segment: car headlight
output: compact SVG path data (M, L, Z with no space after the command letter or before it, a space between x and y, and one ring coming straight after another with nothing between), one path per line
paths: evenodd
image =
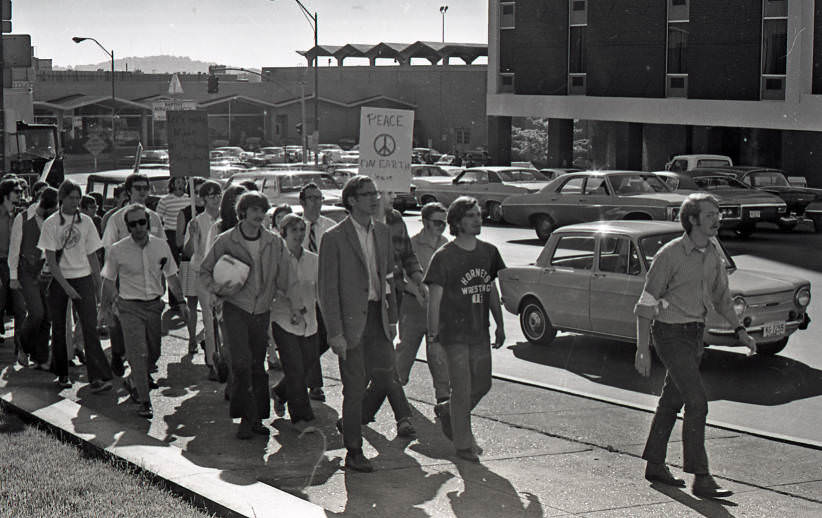
M809 287L801 287L795 294L795 301L798 306L802 307L806 307L809 303L811 299L811 295Z
M747 307L747 304L743 296L738 296L733 298L733 304L734 310L737 316L742 316L742 315Z
M725 219L734 218L738 219L740 212L740 206L721 206L720 209L720 215L721 219Z

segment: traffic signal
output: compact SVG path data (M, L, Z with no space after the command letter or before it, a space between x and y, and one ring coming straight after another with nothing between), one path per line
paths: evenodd
M209 75L207 85L207 93L219 93L219 77L215 75Z
M303 123L301 122L299 122L295 124L297 134L300 135L304 134L303 133Z

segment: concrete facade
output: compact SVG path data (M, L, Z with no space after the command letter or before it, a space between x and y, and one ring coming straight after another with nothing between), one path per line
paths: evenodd
M822 151L822 0L793 0L784 3L767 0L736 0L718 3L708 0L687 0L684 20L671 1L619 0L612 2L519 0L515 2L489 1L489 36L488 115L496 117L545 117L570 121L592 121L591 157L594 167L661 169L673 153L726 153L737 163L781 167L792 175L805 176L811 185L822 186L822 172L813 161ZM678 92L670 88L668 36L669 23L687 32L687 43L681 57L685 87ZM765 50L766 23L782 23L787 27L786 50L769 55ZM573 157L571 146L562 142L555 163ZM583 33L582 52L574 58L572 46ZM576 88L572 88L573 68L583 66ZM785 69L773 75L769 62Z

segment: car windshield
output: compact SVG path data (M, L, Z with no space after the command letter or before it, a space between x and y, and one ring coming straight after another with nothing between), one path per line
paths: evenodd
M284 175L281 180L281 192L296 192L302 189L303 186L309 183L314 183L322 190L337 189L341 188L330 175L318 174L293 174L289 175Z
M650 193L659 193L670 192L669 188L657 176L650 174L617 174L608 176L614 191L617 195L634 195Z
M550 180L547 176L540 172L535 170L524 169L522 170L500 170L496 172L504 182L523 182L546 181Z
M707 190L716 190L732 188L741 189L748 189L749 187L733 178L727 177L700 177L693 180L701 188Z
M750 175L751 184L755 187L763 187L772 186L789 187L790 185L784 175L780 172L773 172L754 173Z
M704 167L728 167L732 165L728 160L724 159L701 159L697 161L697 167L701 168Z
M650 265L654 257L660 248L672 240L683 235L683 232L671 232L669 233L659 234L647 236L639 239L639 245L642 257L646 265L646 269L650 268ZM723 259L728 269L732 269L736 268L735 263L722 244L717 240L722 253Z

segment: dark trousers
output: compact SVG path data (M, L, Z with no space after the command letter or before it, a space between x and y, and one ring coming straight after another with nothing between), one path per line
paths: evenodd
M66 280L78 293L80 298L73 302L79 316L85 344L86 365L89 381L110 380L112 376L110 366L102 349L97 332L97 317L96 298L92 279L90 275L85 277ZM66 324L66 311L69 297L57 281L52 281L49 286L48 293L48 301L49 313L52 317L52 344L53 366L54 373L59 376L68 376L68 363L65 328Z
M705 447L705 430L708 407L707 397L699 371L699 367L704 347L703 339L704 325L697 322L682 324L668 324L655 321L652 328L653 343L658 356L667 369L664 385L642 457L650 463L664 463L666 458L667 445L679 411L684 407L684 414L682 436L684 465L683 470L688 473L701 474L709 474L707 454Z
M119 318L123 331L126 353L131 369L131 380L142 403L149 402L149 372L154 363L151 358L155 355L151 351L157 351L161 338L161 319L164 302L159 299L151 301L137 301L118 298L117 303Z
M223 303L223 316L226 332L223 338L230 352L230 361L232 378L230 385L230 417L235 418L242 418L249 421L268 418L270 414L270 398L268 392L268 376L264 366L267 344L269 318L269 312L253 315L228 302Z
M42 364L48 361L49 355L49 341L51 325L47 310L47 300L46 293L48 282L42 279L38 272L36 275L21 270L19 277L22 295L27 311L25 319L22 324L20 334L20 343L23 349L35 363Z
M317 333L310 336L299 336L288 332L276 323L272 323L272 334L277 347L284 372L284 376L274 388L274 391L279 398L288 402L288 409L292 422L313 420L314 416L309 400L306 382L306 368L314 364L317 354Z
M10 278L7 258L0 258L0 298L0 325L4 324L5 311L10 303L15 323L15 349L21 345L19 334L26 316L25 302L22 293L18 290L14 290L10 289Z
M306 368L306 383L309 388L319 388L323 387L323 379L321 365L321 358L324 353L329 350L325 325L318 304L316 307L318 325L317 342L317 351L316 358L312 365Z
M127 355L126 348L126 342L123 327L120 316L114 312L111 320L108 324L112 361L116 358L126 359ZM153 371L161 355L161 327L158 327L154 333L153 329L147 336L149 367L150 371Z
M349 451L359 451L362 447L361 425L363 413L374 412L381 401L379 395L389 393L393 385L399 385L396 374L394 348L384 333L381 321L381 308L379 302L369 302L367 320L361 342L346 350L346 359L339 358L339 364L343 387L343 407L342 411L344 444ZM402 398L395 410L395 416L399 419L411 416L410 407L403 393ZM369 382L374 385L375 391L366 393L366 388Z

